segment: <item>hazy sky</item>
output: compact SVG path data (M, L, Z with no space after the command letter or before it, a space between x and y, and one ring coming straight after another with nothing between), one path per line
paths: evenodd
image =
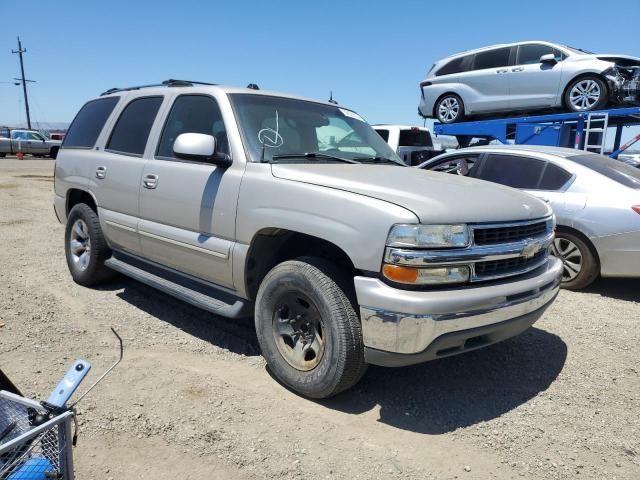
M0 124L25 122L21 88L11 82L19 73L18 57L11 54L18 34L28 51L25 56L26 76L37 81L29 87L33 121L70 121L79 107L87 100L112 87L159 82L172 77L243 86L255 82L262 88L326 100L331 89L339 102L355 109L371 123L422 123L417 114L419 95L418 83L435 60L458 51L496 43L542 39L605 53L624 53L640 55L640 38L632 27L617 29L616 25L636 26L640 20L638 1L599 2L582 0L579 7L574 2L539 0L535 2L502 1L396 2L355 1L237 1L233 2L157 1L32 1L0 0L3 25L0 34L0 111Z

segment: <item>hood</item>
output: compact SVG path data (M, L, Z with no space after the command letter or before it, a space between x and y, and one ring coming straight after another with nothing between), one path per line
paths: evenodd
M515 221L540 218L551 214L551 209L543 202L530 195L514 189L475 179L406 167L385 165L307 164L272 164L272 173L276 178L338 189L386 201L403 207L411 211L424 223L469 223Z

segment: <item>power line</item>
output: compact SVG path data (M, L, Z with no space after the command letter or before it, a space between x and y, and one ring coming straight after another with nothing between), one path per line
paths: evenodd
M24 97L27 122L28 129L31 129L31 123L29 107L27 92L27 82L36 82L33 80L29 80L25 79L24 67L23 58L23 53L27 53L27 50L22 48L21 42L19 36L17 37L18 45L18 50L12 50L13 54L18 54L20 63L21 74L21 78L13 78L22 84Z

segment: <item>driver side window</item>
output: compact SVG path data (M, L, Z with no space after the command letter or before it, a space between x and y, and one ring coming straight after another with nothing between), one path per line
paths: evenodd
M177 97L166 120L156 153L156 157L168 159L174 158L173 147L176 138L183 133L199 133L215 136L217 152L229 154L228 140L220 109L215 99L206 95L182 95Z

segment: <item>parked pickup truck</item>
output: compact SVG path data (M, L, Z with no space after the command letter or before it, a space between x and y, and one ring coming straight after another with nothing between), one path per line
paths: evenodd
M48 156L55 159L62 142L58 140L51 140L46 138L37 131L29 130L12 129L7 131L6 128L0 137L0 157L4 157L8 154L14 154L21 152L24 154L31 154L37 156Z
M415 166L427 160L445 152L445 150L436 149L429 130L421 127L401 125L380 124L378 125L373 125L374 130L381 136L400 157L404 163L411 166Z
M215 314L233 318L253 316L261 351L274 375L290 389L313 399L335 395L357 383L369 365L404 366L470 351L516 335L534 323L557 296L562 269L561 262L548 254L554 235L554 218L548 204L515 189L459 176L448 176L406 167L397 155L356 112L338 105L257 90L168 80L159 86L110 90L83 106L71 124L55 165L55 212L65 227L65 255L72 278L80 285L94 285L119 272ZM348 146L341 141L349 134Z

